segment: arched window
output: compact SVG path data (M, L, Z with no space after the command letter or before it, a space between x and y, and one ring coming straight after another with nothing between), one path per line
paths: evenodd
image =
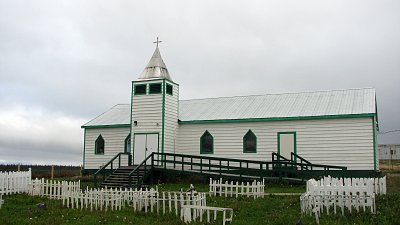
M124 152L126 153L130 152L131 148L131 135L129 134L125 140L124 143Z
M202 136L201 135L200 142L200 153L203 154L212 154L214 149L213 146L214 145L213 140L213 136L207 131L206 130Z
M243 140L243 152L246 153L256 153L257 147L257 138L255 134L250 130L244 135Z
M105 142L102 136L100 135L99 135L95 142L95 154L104 154L105 146Z

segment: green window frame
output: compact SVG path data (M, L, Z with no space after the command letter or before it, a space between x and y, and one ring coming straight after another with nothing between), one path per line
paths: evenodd
M213 154L214 152L214 139L210 132L207 129L200 138L200 154Z
M173 86L169 84L166 84L166 93L172 96L173 94Z
M131 134L129 134L124 141L124 153L126 153L130 152L131 148Z
M248 131L243 137L243 153L256 153L257 151L257 139L256 135L251 131L253 130L248 130Z
M101 134L100 134L95 141L95 154L98 155L104 155L105 149L105 141Z
M158 94L162 93L162 83L153 83L149 84L149 94Z
M147 84L136 84L138 85L134 85L134 95L146 95Z

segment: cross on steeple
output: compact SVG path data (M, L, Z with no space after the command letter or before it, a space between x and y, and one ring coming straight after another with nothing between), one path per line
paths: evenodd
M156 47L158 48L158 44L162 42L161 40L160 42L158 36L157 39L155 42L152 43L156 43Z

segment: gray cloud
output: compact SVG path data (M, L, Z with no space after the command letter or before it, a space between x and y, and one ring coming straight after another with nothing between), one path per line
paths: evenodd
M41 128L31 127L31 133L37 133L39 129L57 131L62 136L67 135L68 139L53 136L43 132L43 138L34 136L28 138L29 134L19 135L21 128L14 124L11 128L6 120L0 118L0 159L15 160L25 158L24 153L15 150L23 148L31 152L49 152L41 161L81 163L82 133L80 125L117 103L129 103L130 81L135 80L148 61L154 49L151 43L157 35L164 41L161 45L161 53L173 79L180 84L182 99L224 96L368 87L376 87L377 94L380 128L384 130L400 129L400 103L397 99L400 95L400 26L400 1L336 1L332 2L310 1L254 1L245 4L240 1L221 2L211 1L148 1L144 2L116 1L14 1L0 0L0 113L9 115L15 113L20 116L16 121L32 119L31 115L21 113L20 108L36 114L39 109L42 114L34 116L36 125L45 120ZM379 136L380 143L400 143L400 133L392 133ZM69 118L72 122L68 125L52 122L62 118Z

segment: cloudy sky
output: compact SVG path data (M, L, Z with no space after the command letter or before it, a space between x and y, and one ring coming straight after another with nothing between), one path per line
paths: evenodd
M158 35L163 42L159 49L174 81L180 84L181 99L258 94L370 87L375 87L377 94L380 131L400 130L400 1L377 0L311 1L287 0L265 1L107 1L92 0L38 1L0 0L0 163L20 162L31 163L82 164L83 131L79 126L118 103L130 103L130 81L137 78L150 58L155 47L152 43ZM400 143L400 131L379 135L379 143Z

